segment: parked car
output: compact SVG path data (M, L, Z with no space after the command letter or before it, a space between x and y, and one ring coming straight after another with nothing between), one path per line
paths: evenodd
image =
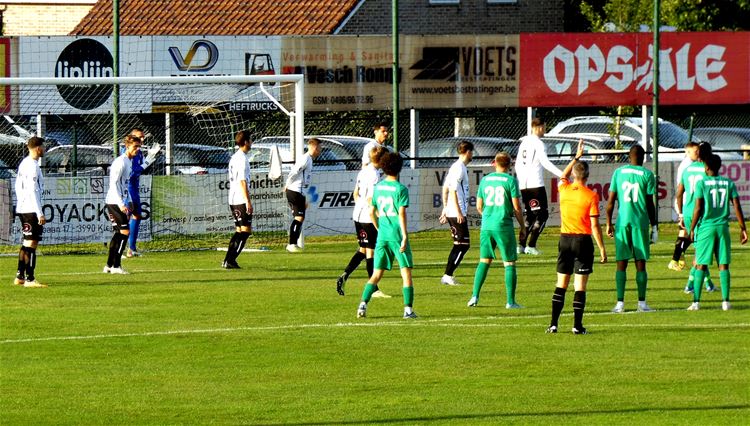
M417 153L419 158L425 158L418 161L418 167L448 167L454 163L458 156L456 149L459 142L464 141L471 142L474 146L473 159L469 166L486 166L491 164L496 154L501 151L506 151L514 158L518 148L518 141L512 139L500 137L488 137L468 136L466 137L446 137L427 140L420 142Z
M609 136L586 134L566 134L564 135L546 135L541 138L546 147L547 155L551 162L558 164L567 164L570 160L576 151L579 140L583 139L584 143L584 153L583 160L590 162L627 162L629 149L638 142L623 138L618 142L613 138Z
M587 161L594 162L628 162L628 152L632 146L640 143L628 137L621 137L619 141L608 135L592 134L563 134L561 135L546 135L541 138L543 142L547 145L547 154L551 161L555 163L567 164L571 157L570 157L576 150L579 139L584 139L584 146L585 154L583 158Z
M175 144L173 148L173 159L171 163L173 167L172 174L195 174L226 173L231 153L227 148L189 144ZM106 175L113 160L112 146L107 145L78 145L75 169L79 175ZM74 168L73 161L73 145L64 145L50 149L45 155L43 161L43 167L46 173L52 176L69 175ZM162 175L166 173L166 157L163 147L154 163L145 173L147 174Z
M228 164L231 158L233 151L228 148L196 144L174 144L172 151L172 174L194 174L199 175L219 173L226 173L228 169ZM146 174L161 175L166 174L166 168L167 162L165 149L163 145L161 150L157 156L153 165L147 170Z
M708 127L706 128L693 128L693 135L697 137L702 141L710 143L715 151L736 151L734 152L715 152L724 159L731 160L750 159L750 151L740 152L745 146L746 151L750 145L750 128L730 127Z
M329 161L340 162L344 164L347 170L357 170L361 168L361 159L365 145L375 139L363 137L338 135L312 135L304 137L306 141L312 138L317 138L321 143L322 152L319 158L321 162L318 167ZM281 147L286 147L287 151L290 144L290 140L289 136L271 136L259 139L253 146L257 144L270 145L275 144Z
M16 172L14 167L9 167L6 163L1 160L0 161L0 179L8 179L16 176Z
M0 120L0 160L9 167L13 168L17 167L21 160L28 154L26 146L27 141L33 134L33 133L19 125L9 116L3 115L4 120ZM47 144L47 150L52 145Z
M70 175L74 169L80 175L106 175L109 167L113 160L113 152L111 146L98 145L78 145L75 158L73 157L74 151L72 145L52 147L45 153L42 163L42 167L46 175L53 176L57 176Z
M581 134L613 135L615 123L612 117L604 116L579 116L562 121L546 133L551 136L575 133ZM659 161L681 161L684 157L684 147L688 140L688 132L683 128L663 119L659 119ZM641 117L621 117L620 138L628 138L638 142L642 140L643 130L643 121ZM692 141L701 142L694 134Z
M287 137L287 143L275 143L273 142L276 137L262 138L257 142L253 143L247 155L252 172L266 170L270 168L271 158L271 153L274 146L278 147L282 163L282 173L288 173L294 163ZM313 163L313 170L318 171L336 171L347 170L347 163L338 158L335 151L331 150L329 145L322 150L320 156ZM361 159L358 159L359 167L361 167Z

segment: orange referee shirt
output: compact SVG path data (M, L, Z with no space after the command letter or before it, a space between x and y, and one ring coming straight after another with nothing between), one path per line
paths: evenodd
M599 198L596 192L577 182L571 183L566 179L561 179L559 186L559 197L561 221L561 234L571 234L592 235L591 216L599 217Z

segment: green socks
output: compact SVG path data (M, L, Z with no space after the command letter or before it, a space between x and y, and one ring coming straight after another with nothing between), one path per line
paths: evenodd
M517 274L515 265L510 265L505 267L505 280L506 294L507 304L515 304L515 293L517 281Z
M693 265L690 270L687 283L686 284L686 288L693 289L694 287L694 281L696 269Z
M646 271L636 271L636 280L638 296L638 301L645 301L646 295L648 276Z
M477 266L475 274L473 289L472 297L478 298L482 287L486 278L490 264L486 263L480 261Z
M368 304L371 299L373 293L377 290L377 286L368 282L365 286L363 292L362 297L362 301Z
M402 289L404 302L404 306L412 307L414 298L414 290L413 286L409 287L403 287Z
M617 301L624 301L625 290L626 284L626 271L622 271L616 270L615 275L616 291Z
M720 279L722 295L722 300L729 302L730 286L730 272L727 268L727 270L720 270L719 275L720 273Z
M695 269L692 272L694 281L700 284L694 286L693 301L698 303L700 300L701 292L703 287L700 283L702 283L705 275L705 273L703 270Z

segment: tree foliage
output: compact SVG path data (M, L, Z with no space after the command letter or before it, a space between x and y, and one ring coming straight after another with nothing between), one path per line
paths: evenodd
M750 0L661 0L660 15L661 24L674 27L679 31L727 31L750 30ZM587 0L580 3L580 14L589 22L591 31L596 32L608 31L627 32L639 31L641 25L651 26L653 19L653 0Z

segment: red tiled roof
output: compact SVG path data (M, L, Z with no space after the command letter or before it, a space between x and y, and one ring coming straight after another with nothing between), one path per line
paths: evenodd
M360 0L125 0L120 2L120 35L302 35L331 34ZM112 0L99 0L86 17L76 27L70 35L112 35Z

